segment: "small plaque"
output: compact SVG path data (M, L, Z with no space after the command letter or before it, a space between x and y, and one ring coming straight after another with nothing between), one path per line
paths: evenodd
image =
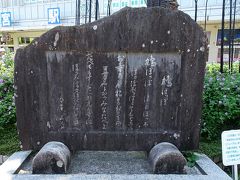
M233 165L240 164L240 130L232 130L228 131L224 131L222 134L222 151L223 163L226 167L227 166Z

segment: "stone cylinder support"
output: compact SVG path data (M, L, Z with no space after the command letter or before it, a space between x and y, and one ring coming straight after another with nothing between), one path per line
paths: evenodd
M153 172L157 174L181 174L185 173L184 170L184 166L185 166L187 162L183 155L182 154L175 145L172 144L167 142L163 142L156 145L152 148L149 154L149 159Z
M36 154L33 160L32 167L32 173L35 174L61 174L66 173L70 163L70 152L67 146L60 142L52 141L53 142L49 142L42 147L40 151Z

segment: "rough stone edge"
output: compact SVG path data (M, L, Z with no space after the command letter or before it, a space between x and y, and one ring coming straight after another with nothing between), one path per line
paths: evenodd
M163 142L154 146L149 153L148 157L153 173L158 174L162 174L158 172L158 169L166 174L167 172L177 174L185 173L184 171L184 167L187 163L186 159L174 144L167 142ZM161 165L159 168L159 163L162 164L167 164L167 166L168 168L171 163L169 163L163 162L170 157L172 158L170 158L172 162L173 163L176 159L175 165L177 162L177 166L174 166L175 170L168 170L164 169ZM178 166L179 168L179 169L177 168Z
M83 180L134 180L138 179L139 180L190 180L194 179L195 180L211 180L215 179L220 180L232 180L228 175L215 164L214 164L210 158L203 154L198 154L196 155L200 158L197 161L197 167L202 169L202 173L208 174L210 175L172 175L174 174L166 175L142 174L140 175L124 175L126 174L118 175L109 175L105 174L89 175L82 174L54 175L44 175L44 180L50 180L54 179L59 180L69 179L78 180L80 179ZM9 174L1 174L1 178L4 178L4 180L13 180L11 179L21 180L30 179L35 180L39 180L43 179L43 175L20 175L8 173ZM17 169L15 169L16 173ZM12 156L11 157L13 160Z
M62 173L66 173L69 166L70 165L71 153L69 149L64 143L56 141L51 141L47 143L41 148L41 149L35 156L33 159L32 166L33 170L33 174L46 174L46 171L49 167L51 170L52 171L47 173L57 173L51 168L50 167L50 163L49 165L51 159L55 159L56 160L56 164L53 164L57 167L60 168L58 173L61 174ZM59 165L58 166L58 162L60 162L63 164ZM45 167L44 168L44 169L41 168Z
M16 152L9 157L0 167L0 177L5 174L13 174L17 172L22 164L23 164L28 157L31 153L32 151L30 150L28 151L22 151Z

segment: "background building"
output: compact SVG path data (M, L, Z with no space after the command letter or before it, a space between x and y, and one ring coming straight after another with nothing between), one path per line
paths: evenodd
M48 30L56 26L70 26L75 25L76 9L76 0L0 0L0 46L2 47L9 48L14 51L21 46L25 46L31 42L34 38L39 36ZM207 9L206 8L206 0L198 0L197 17L198 23L205 29L209 39L210 50L209 53L209 62L219 61L220 55L220 35L222 11L222 0L208 0ZM132 7L146 7L146 0L112 0L110 6L111 14L127 6ZM90 11L89 6L90 0L80 0L80 24L95 20L95 1L93 0L91 10L91 17L89 20L89 15ZM234 44L234 60L240 60L240 0L237 0L236 20ZM190 15L194 20L195 16L195 0L177 0L180 5L179 9ZM107 15L109 0L99 0L99 13L98 18L101 18ZM229 0L226 0L226 40L228 37L228 31L229 25L228 21L229 17ZM228 61L228 46L225 46L225 60ZM204 24L206 19L206 25Z
M223 0L202 0L198 0L197 17L197 21L203 28L206 32L209 40L209 47L210 45L209 54L209 62L220 62L221 30L222 24L221 26L222 20L222 10ZM236 18L234 42L234 58L233 56L234 61L240 60L240 0L236 0ZM225 40L226 40L224 48L224 61L228 62L228 47L227 42L229 35L229 29L230 7L230 0L226 0L225 17ZM179 9L190 15L194 20L195 16L195 0L179 0L180 7ZM204 24L206 19L206 25ZM207 5L206 2L207 1Z

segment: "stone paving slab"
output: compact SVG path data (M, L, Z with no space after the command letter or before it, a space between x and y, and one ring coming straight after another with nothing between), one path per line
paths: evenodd
M78 172L72 167L70 167L69 173L73 174L49 175L43 175L21 174L12 174L15 172L19 173L18 168L13 170L8 173L0 174L0 179L9 180L27 180L29 179L34 180L38 180L42 179L47 180L80 180L78 179L85 180L231 180L231 178L214 163L205 155L197 154L199 158L196 163L197 163L196 167L200 173L196 174L174 175L176 174L160 175L151 174L150 169L144 167L144 162L147 167L146 155L144 152L101 152L81 151L76 153L71 166L82 166L83 167L78 167L78 171L82 169L82 172ZM31 158L28 153L24 152L25 166L31 167ZM13 162L17 162L16 155L14 154L9 158ZM128 169L124 174L124 168L119 166L115 166L118 161L119 160L120 165L125 166L125 170ZM134 162L137 163L143 163L142 170L140 166L134 166ZM86 160L86 162L74 162L80 160L76 157L80 156L82 161ZM110 165L105 167L106 168L104 171L103 163L109 163ZM10 161L3 163L9 165ZM109 155L112 153L112 157ZM116 172L112 171L116 169ZM31 174L31 171L27 172ZM111 163L116 163L114 164L111 165ZM25 168L21 168L22 170ZM83 171L85 167L85 171Z
M18 151L20 152L16 152L7 159L8 160L4 162L0 167L0 177L4 174L14 174L19 168L27 158L30 154L33 151Z
M222 176L218 175L218 176L198 175L151 175L147 174L137 175L124 175L126 174L118 175L108 175L104 174L88 175L83 175L75 174L73 175L12 175L4 176L4 180L13 180L11 179L18 180L42 180L40 179L49 180L80 180L130 180L231 180L231 178L230 177Z

